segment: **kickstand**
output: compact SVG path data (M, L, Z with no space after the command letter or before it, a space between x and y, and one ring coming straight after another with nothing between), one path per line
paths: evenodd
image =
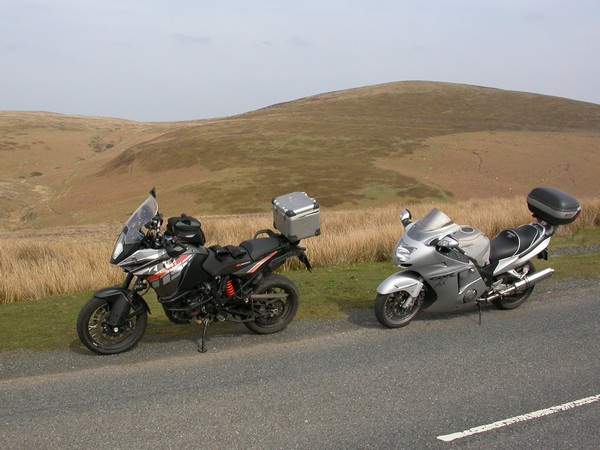
M203 327L202 330L201 345L199 349L197 350L201 353L204 353L208 351L205 345L206 339L206 334L208 326L211 320L211 319L207 317L203 319L202 320Z
M477 302L478 308L479 318L479 320L478 324L481 325L482 319L481 306L481 302Z

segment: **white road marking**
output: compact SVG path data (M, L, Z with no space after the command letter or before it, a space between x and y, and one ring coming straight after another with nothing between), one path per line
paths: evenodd
M499 428L517 423L522 422L556 413L557 412L569 410L577 407L595 402L600 400L600 395L593 396L556 406L526 414L506 419L489 424L476 427L464 431L436 437L440 440L448 442L466 437L472 435L489 431L494 429Z

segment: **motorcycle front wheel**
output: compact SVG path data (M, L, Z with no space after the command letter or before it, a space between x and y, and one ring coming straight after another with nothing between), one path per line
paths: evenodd
M292 320L296 313L299 303L299 297L297 289L292 280L280 275L270 275L263 280L254 293L255 294L275 294L272 299L266 298L253 301L253 308L257 316L255 320L250 322L245 322L245 325L252 331L259 334L268 334L277 332L283 330Z
M107 323L111 310L112 304L104 299L96 297L92 297L82 308L77 320L77 332L82 343L89 349L97 353L105 355L120 353L129 350L135 346L144 334L147 324L147 311L144 311L137 315L131 317L121 326L117 328L110 328Z
M378 294L375 300L375 304L374 308L376 317L381 324L388 328L397 328L405 326L415 317L421 308L421 303L420 298L415 299L410 306L406 306L411 296L405 291L399 291L388 294Z

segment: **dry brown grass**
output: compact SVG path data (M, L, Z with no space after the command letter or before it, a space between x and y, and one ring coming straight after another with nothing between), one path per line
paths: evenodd
M119 283L122 279L122 272L108 262L119 225L100 227L83 227L40 231L28 234L12 232L0 234L1 243L0 250L0 304L24 300L38 299L57 294L73 293ZM469 224L480 229L490 237L505 228L529 222L531 217L522 198L515 199L477 200L439 205L426 204L392 205L385 208L368 208L350 211L322 211L322 236L302 241L314 266L342 265L366 261L388 261L391 251L403 230L398 219L398 212L407 205L416 219L423 216L435 205L459 224ZM252 237L257 229L272 228L272 217L266 214L236 216L214 216L201 219L208 240L207 244L233 244ZM563 235L575 234L579 229L600 226L600 198L582 200L583 214L574 224L560 228L559 233Z

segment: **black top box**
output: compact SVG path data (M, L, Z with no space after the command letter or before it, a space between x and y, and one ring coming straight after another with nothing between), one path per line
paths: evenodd
M535 187L529 194L527 198L528 207L535 217L552 225L563 225L572 223L579 215L581 211L580 203L571 195L558 189L550 187Z

